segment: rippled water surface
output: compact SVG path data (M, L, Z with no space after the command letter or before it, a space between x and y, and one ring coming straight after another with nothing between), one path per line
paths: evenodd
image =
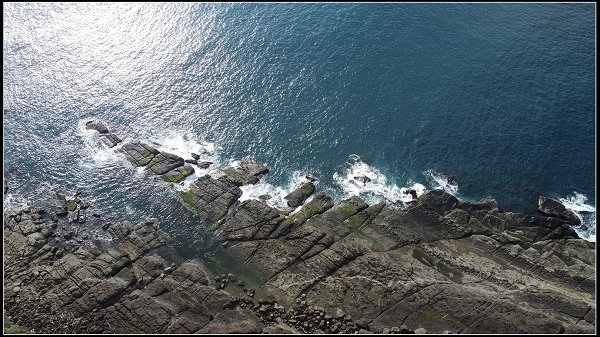
M163 150L182 154L204 147L217 168L252 154L272 168L266 180L244 193L248 198L266 191L281 197L307 173L319 178L319 187L339 199L358 193L370 202L399 200L403 187L443 188L471 202L493 195L506 210L534 212L540 194L562 199L585 218L588 228L581 231L587 236L595 232L595 20L594 4L76 4L5 4L3 58L4 138L4 173L11 187L8 200L15 204L24 198L45 201L51 189L80 190L108 217L136 220L150 215L159 219L182 251L194 251L206 245L206 226L179 202L174 188L125 162L120 155L102 145L95 133L85 129L85 121L96 117L105 121L111 130L126 140L137 139L157 142ZM374 184L361 187L351 181L355 174L369 175Z

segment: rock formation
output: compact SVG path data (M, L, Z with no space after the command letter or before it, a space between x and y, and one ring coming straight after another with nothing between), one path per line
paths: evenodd
M564 220L569 223L575 225L581 224L581 220L577 216L575 213L570 210L565 208L565 206L558 201L547 197L540 196L538 203L538 210L543 213L547 215L557 217Z
M298 210L272 208L262 199L239 202L242 185L253 184L269 170L254 158L245 158L238 167L225 168L220 175L202 175L179 195L191 210L214 222L215 239L222 242L223 253L242 267L239 275L213 275L199 259L170 265L155 249L169 243L156 221L106 226L116 239L100 246L81 245L56 256L61 242L52 236L53 230L43 217L33 220L29 212L5 215L5 299L7 316L19 325L45 332L278 333L397 333L595 333L595 244L579 239L562 209L545 201L539 204L550 217L504 212L492 198L476 204L464 202L440 190L427 191L403 210L384 203L369 205L357 196L336 203L323 192L317 192L308 203L306 199L316 188L309 182L287 196L288 204ZM160 152L141 142L124 143L120 150L134 165L154 167L166 181L185 179L183 159Z

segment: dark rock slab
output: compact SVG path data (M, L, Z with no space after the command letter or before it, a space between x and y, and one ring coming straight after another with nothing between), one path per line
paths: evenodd
M108 133L109 131L105 124L103 122L99 121L88 121L86 124L86 128L95 130L102 134Z
M550 216L557 217L564 220L570 224L575 225L580 225L581 221L574 212L566 208L563 204L558 201L544 196L540 196L538 203L538 210L543 213Z
M239 186L257 183L259 179L256 177L269 172L267 167L259 162L254 158L250 157L245 159L241 161L239 167L236 168L230 167L224 169L223 172L230 181Z
M122 142L122 141L119 137L114 134L106 134L101 138L103 142L111 148Z
M127 223L121 223L115 227L116 239L98 248L86 245L62 253L49 242L42 226L34 227L24 224L26 234L11 227L12 217L5 222L4 239L5 263L5 279L4 306L6 315L37 333L142 333L261 333L263 328L260 318L248 309L237 305L233 296L224 291L214 289L214 277L202 263L196 260L171 265L152 251L166 244L169 235L160 230L159 223L146 221L133 226Z
M185 165L182 167L176 168L172 170L161 176L162 179L168 182L178 183L182 181L188 176L192 175L193 174L195 170L194 169L191 165Z
M283 198L287 200L288 206L295 208L302 205L307 198L315 191L315 186L312 182L308 182L303 184L302 186L295 190L290 193Z
M240 169L249 175L253 176L257 176L268 173L270 171L269 170L264 164L260 163L257 159L251 157L245 159L241 161L240 165Z
M174 154L166 153L167 152L162 152L153 157L147 167L148 171L149 170L155 174L160 175L167 173L169 171L179 167L184 166L184 159Z
M235 213L220 227L219 234L224 240L246 241L256 239L266 239L276 229L280 222L284 220L285 216L281 215L276 209L270 207L263 202L254 199L242 202Z
M242 192L237 185L233 183L225 177L221 177L217 179L207 175L197 179L190 187L190 190L181 193L183 200L188 204L194 207L201 216L216 221L223 217L229 209L237 200L241 196Z
M136 166L145 166L149 164L154 157L160 153L160 152L153 147L144 143L137 141L132 141L132 142L124 144L118 151L126 155L127 159Z

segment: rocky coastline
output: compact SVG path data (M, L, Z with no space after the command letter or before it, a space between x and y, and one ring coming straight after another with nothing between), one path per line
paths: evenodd
M540 198L540 215L505 212L492 198L476 204L464 202L440 190L430 190L400 209L381 203L370 206L357 196L336 203L309 179L285 198L289 207L280 209L269 206L263 199L239 201L242 186L256 183L270 170L255 158L244 158L237 166L224 168L219 174L200 176L178 197L193 211L214 223L214 238L222 244L224 254L247 272L216 275L199 259L172 263L159 253L170 242L157 219L142 219L136 224L125 222L100 226L114 238L109 242L93 242L86 233L75 232L67 226L86 221L87 203L79 196L56 195L64 204L55 210L37 208L4 211L4 317L19 325L43 333L444 333L595 333L595 244L580 239L572 228L578 218L550 199ZM179 183L195 172L198 157L182 158L138 141L130 141L116 149L135 166L143 167L167 183ZM99 120L86 123L111 148L123 142Z

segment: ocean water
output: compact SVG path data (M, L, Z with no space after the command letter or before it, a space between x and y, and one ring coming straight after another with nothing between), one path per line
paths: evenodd
M409 187L421 192L440 187L466 201L477 201L491 195L506 210L535 213L539 194L559 198L585 220L578 230L581 236L595 242L595 4L45 4L8 4L4 5L3 83L3 170L11 189L4 203L15 206L26 199L52 204L52 190L81 191L108 220L157 217L172 237L178 252L192 256L209 245L208 225L186 209L175 194L186 185L166 188L164 182L125 162L123 157L103 145L94 131L84 129L86 120L101 118L120 138L156 142L159 148L189 158L189 152L202 153L203 159L214 161L214 167L196 174L207 174L252 154L272 169L258 185L244 188L243 200L268 192L274 197L268 202L275 206L283 204L283 196L310 174L318 179L318 187L339 200L358 193L371 203L383 201L399 205ZM352 177L366 174L373 181L361 186Z

